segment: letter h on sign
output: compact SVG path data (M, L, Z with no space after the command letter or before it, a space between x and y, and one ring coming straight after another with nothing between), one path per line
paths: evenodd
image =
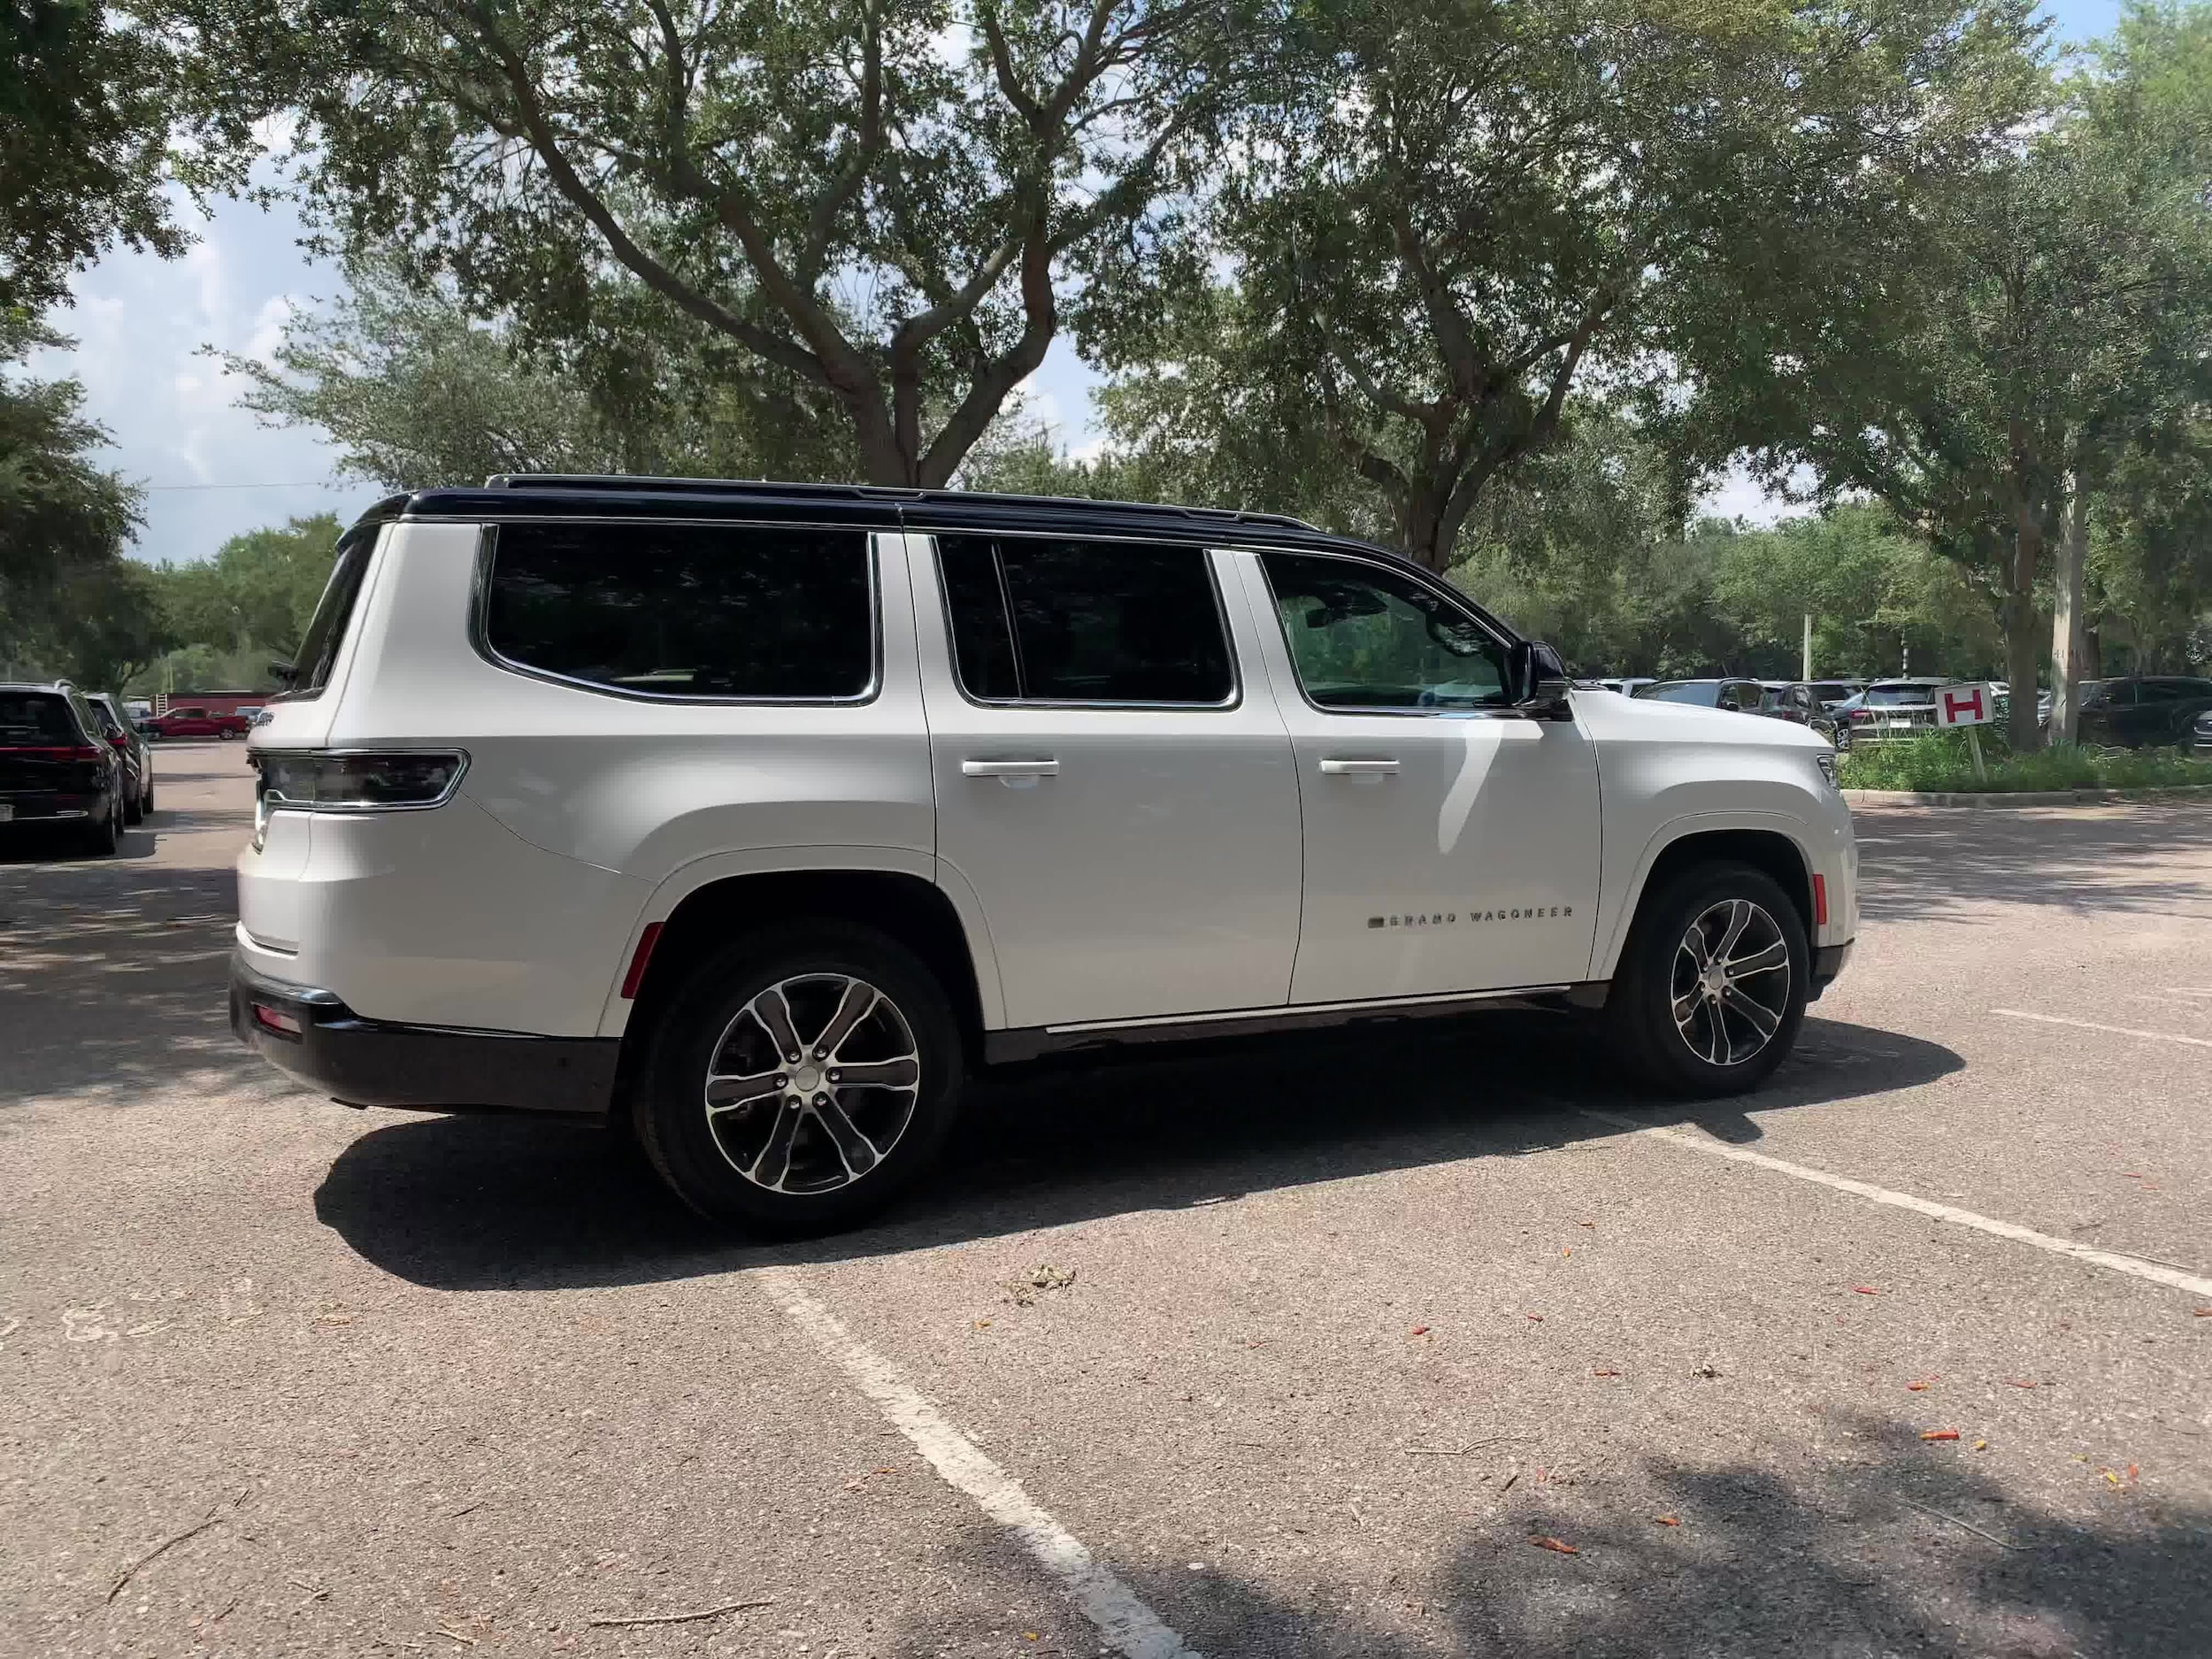
M1943 693L1947 724L1958 724L1963 716L1978 721L1985 717L1982 688L1977 685L1963 695L1957 692L1947 690Z

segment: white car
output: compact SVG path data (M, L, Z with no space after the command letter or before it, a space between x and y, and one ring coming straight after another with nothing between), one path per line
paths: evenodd
M677 1194L707 1216L763 1232L807 1232L851 1222L915 1178L939 1145L969 1069L1061 1049L1443 1014L1543 998L1595 1011L1621 1052L1658 1087L1697 1095L1748 1089L1786 1056L1806 1005L1845 964L1857 924L1855 842L1826 743L1793 725L1570 687L1556 658L1402 559L1279 517L857 488L520 478L393 498L350 531L272 719L250 736L260 780L253 843L242 856L231 1012L237 1031L280 1067L350 1104L569 1113L628 1123Z

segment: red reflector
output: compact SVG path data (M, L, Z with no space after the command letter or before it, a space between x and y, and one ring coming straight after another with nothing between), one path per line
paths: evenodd
M634 954L620 988L620 997L625 1000L634 1000L641 986L652 954L663 928L663 923L657 921L647 925L641 936Z
M1829 910L1824 875L1815 873L1812 878L1813 896L1816 926L1826 926L1829 919Z
M301 1032L301 1023L295 1016L257 1002L253 1007L254 1018L261 1026L288 1035L298 1035Z

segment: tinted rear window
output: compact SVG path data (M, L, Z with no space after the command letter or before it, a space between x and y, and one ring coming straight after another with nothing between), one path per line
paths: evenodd
M380 526L363 526L349 532L341 540L326 588L295 654L293 674L288 692L278 695L303 698L312 697L326 687L349 623Z
M1932 705L1933 699L1933 687L1907 686L1903 687L1878 687L1870 688L1864 695L1865 703L1873 706Z
M0 744L17 746L74 745L83 741L67 701L57 693L0 693Z
M1640 698L1712 706L1717 705L1723 687L1716 684L1695 682L1667 682L1640 687L1636 694Z
M690 698L805 701L850 699L866 695L873 678L872 582L866 532L816 528L585 523L505 525L495 533L484 622L487 644L514 664L634 695Z
M948 536L939 540L961 681L971 695L987 700L1219 705L1234 691L1229 647L1202 548L1179 544Z

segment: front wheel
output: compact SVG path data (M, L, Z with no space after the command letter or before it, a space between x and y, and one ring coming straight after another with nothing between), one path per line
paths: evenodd
M1788 1056L1801 1025L1809 987L1810 950L1799 910L1771 876L1750 865L1717 862L1685 871L1648 898L1640 911L1608 999L1607 1014L1621 1056L1648 1082L1671 1094L1710 1097L1740 1093L1757 1086Z
M87 824L82 833L84 851L93 857L111 856L118 851L120 841L120 820L122 808L119 800L109 802L107 812Z
M963 1067L959 1032L945 994L927 968L895 940L856 926L829 923L766 929L733 942L695 969L653 1021L633 1108L640 1142L654 1166L681 1199L707 1218L761 1234L799 1237L854 1225L893 1199L927 1168L952 1120Z

